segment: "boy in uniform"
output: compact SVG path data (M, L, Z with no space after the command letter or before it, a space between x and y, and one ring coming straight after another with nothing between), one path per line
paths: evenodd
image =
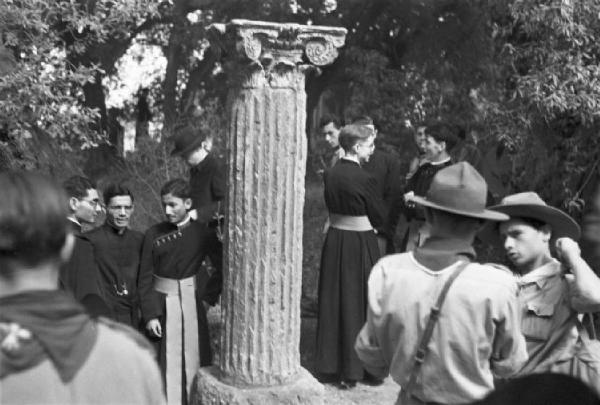
M149 228L144 237L138 287L139 291L143 318L149 335L157 340L159 361L166 383L167 398L169 403L187 403L190 387L199 366L206 366L212 364L212 358L206 311L203 301L210 305L214 305L221 291L221 272L208 273L202 264L209 251L214 248L215 239L209 228L204 224L192 219L189 212L193 206L188 183L182 179L175 179L166 183L161 190L161 198L167 220ZM219 269L222 263L216 263Z

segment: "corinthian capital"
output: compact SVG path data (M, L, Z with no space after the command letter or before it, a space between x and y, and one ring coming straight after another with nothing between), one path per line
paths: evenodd
M291 23L273 23L236 19L227 24L213 24L209 29L211 36L211 45L228 54L234 53L237 58L257 63L266 68L270 66L283 64L293 66L304 63L308 63L318 66L324 66L332 63L338 55L338 49L344 45L346 32L345 28L300 25Z

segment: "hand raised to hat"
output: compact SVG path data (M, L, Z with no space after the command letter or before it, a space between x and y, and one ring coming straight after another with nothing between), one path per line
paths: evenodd
M558 258L565 267L571 268L575 262L581 255L581 251L579 246L577 242L570 238L566 237L563 237L556 240L555 247Z
M556 250L563 267L567 268L571 272L564 276L569 285L569 290L570 304L573 309L580 313L600 311L600 279L594 272L580 255L580 249L577 243L573 240L564 236L556 241Z

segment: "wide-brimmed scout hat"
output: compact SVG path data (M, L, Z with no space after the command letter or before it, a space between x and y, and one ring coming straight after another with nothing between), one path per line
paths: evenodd
M408 199L423 206L463 216L496 221L504 221L510 219L507 215L494 211L486 210L487 185L483 177L468 162L460 162L443 169L436 173L428 190L425 196L413 196Z
M504 197L499 204L488 208L508 215L511 217L530 218L548 224L552 229L552 238L568 237L575 240L579 239L581 232L579 225L568 215L561 210L548 205L534 192L523 192Z
M200 147L205 138L191 126L187 126L177 130L172 139L174 144L174 148L171 152L171 156L184 156L189 153Z

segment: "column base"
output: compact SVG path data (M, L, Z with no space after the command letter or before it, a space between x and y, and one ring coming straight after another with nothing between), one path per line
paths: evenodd
M213 366L201 368L198 373L191 395L191 405L294 405L299 404L322 405L324 392L323 386L306 370L302 368L297 378L291 384L265 387L246 387L242 388L228 385L218 379L218 368Z

